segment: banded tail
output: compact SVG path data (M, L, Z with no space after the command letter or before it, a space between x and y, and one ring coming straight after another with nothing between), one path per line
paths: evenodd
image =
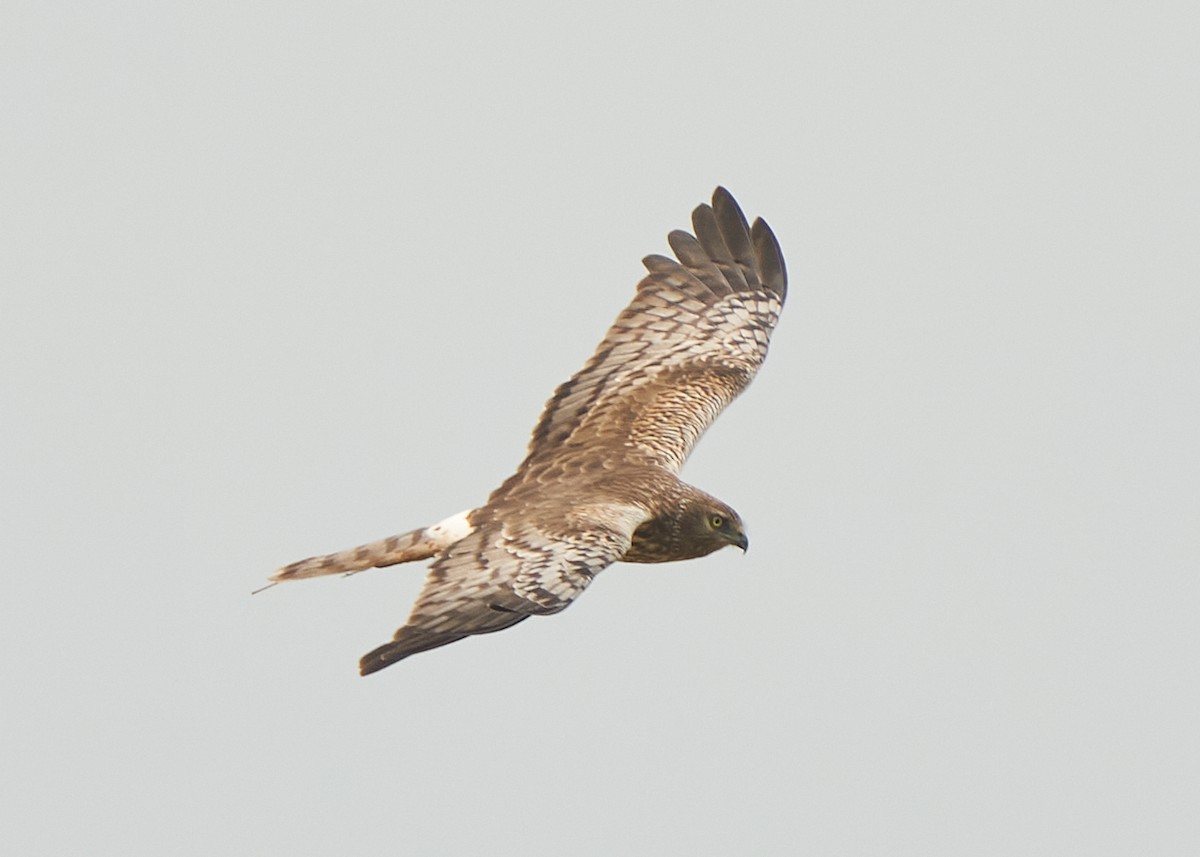
M406 562L428 559L443 551L467 535L474 528L469 520L472 509L460 513L431 526L396 535L338 552L303 559L280 568L270 575L270 586L280 582L336 574L350 574L374 567L384 567Z

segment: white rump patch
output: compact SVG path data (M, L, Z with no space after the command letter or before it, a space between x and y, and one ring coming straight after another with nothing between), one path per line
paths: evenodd
M422 536L443 549L457 542L473 531L473 527L469 522L468 517L474 509L468 509L426 528Z

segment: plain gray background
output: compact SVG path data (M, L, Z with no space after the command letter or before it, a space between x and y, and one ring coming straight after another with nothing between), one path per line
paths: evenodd
M553 3L6 4L0 21L3 443L3 834L11 854L1190 855L1200 852L1197 322L1200 308L1200 11L1186 3L691 3L577 5ZM413 566L251 592L276 565L430 523L479 502L516 466L542 402L584 360L633 291L640 265L720 182L776 229L790 267L792 292L763 373L700 444L684 475L742 512L754 546L671 567L614 566L566 613L414 658L365 680L355 661L403 622L424 575Z

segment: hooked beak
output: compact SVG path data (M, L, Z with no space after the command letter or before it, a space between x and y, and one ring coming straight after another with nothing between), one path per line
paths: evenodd
M744 555L748 551L749 543L747 536L743 533L739 533L737 539L731 543L741 549Z

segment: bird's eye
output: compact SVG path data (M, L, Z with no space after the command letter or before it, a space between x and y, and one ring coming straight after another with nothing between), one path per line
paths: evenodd
M724 520L722 516L718 515L712 515L709 520L711 527L715 529L719 529L724 525Z

